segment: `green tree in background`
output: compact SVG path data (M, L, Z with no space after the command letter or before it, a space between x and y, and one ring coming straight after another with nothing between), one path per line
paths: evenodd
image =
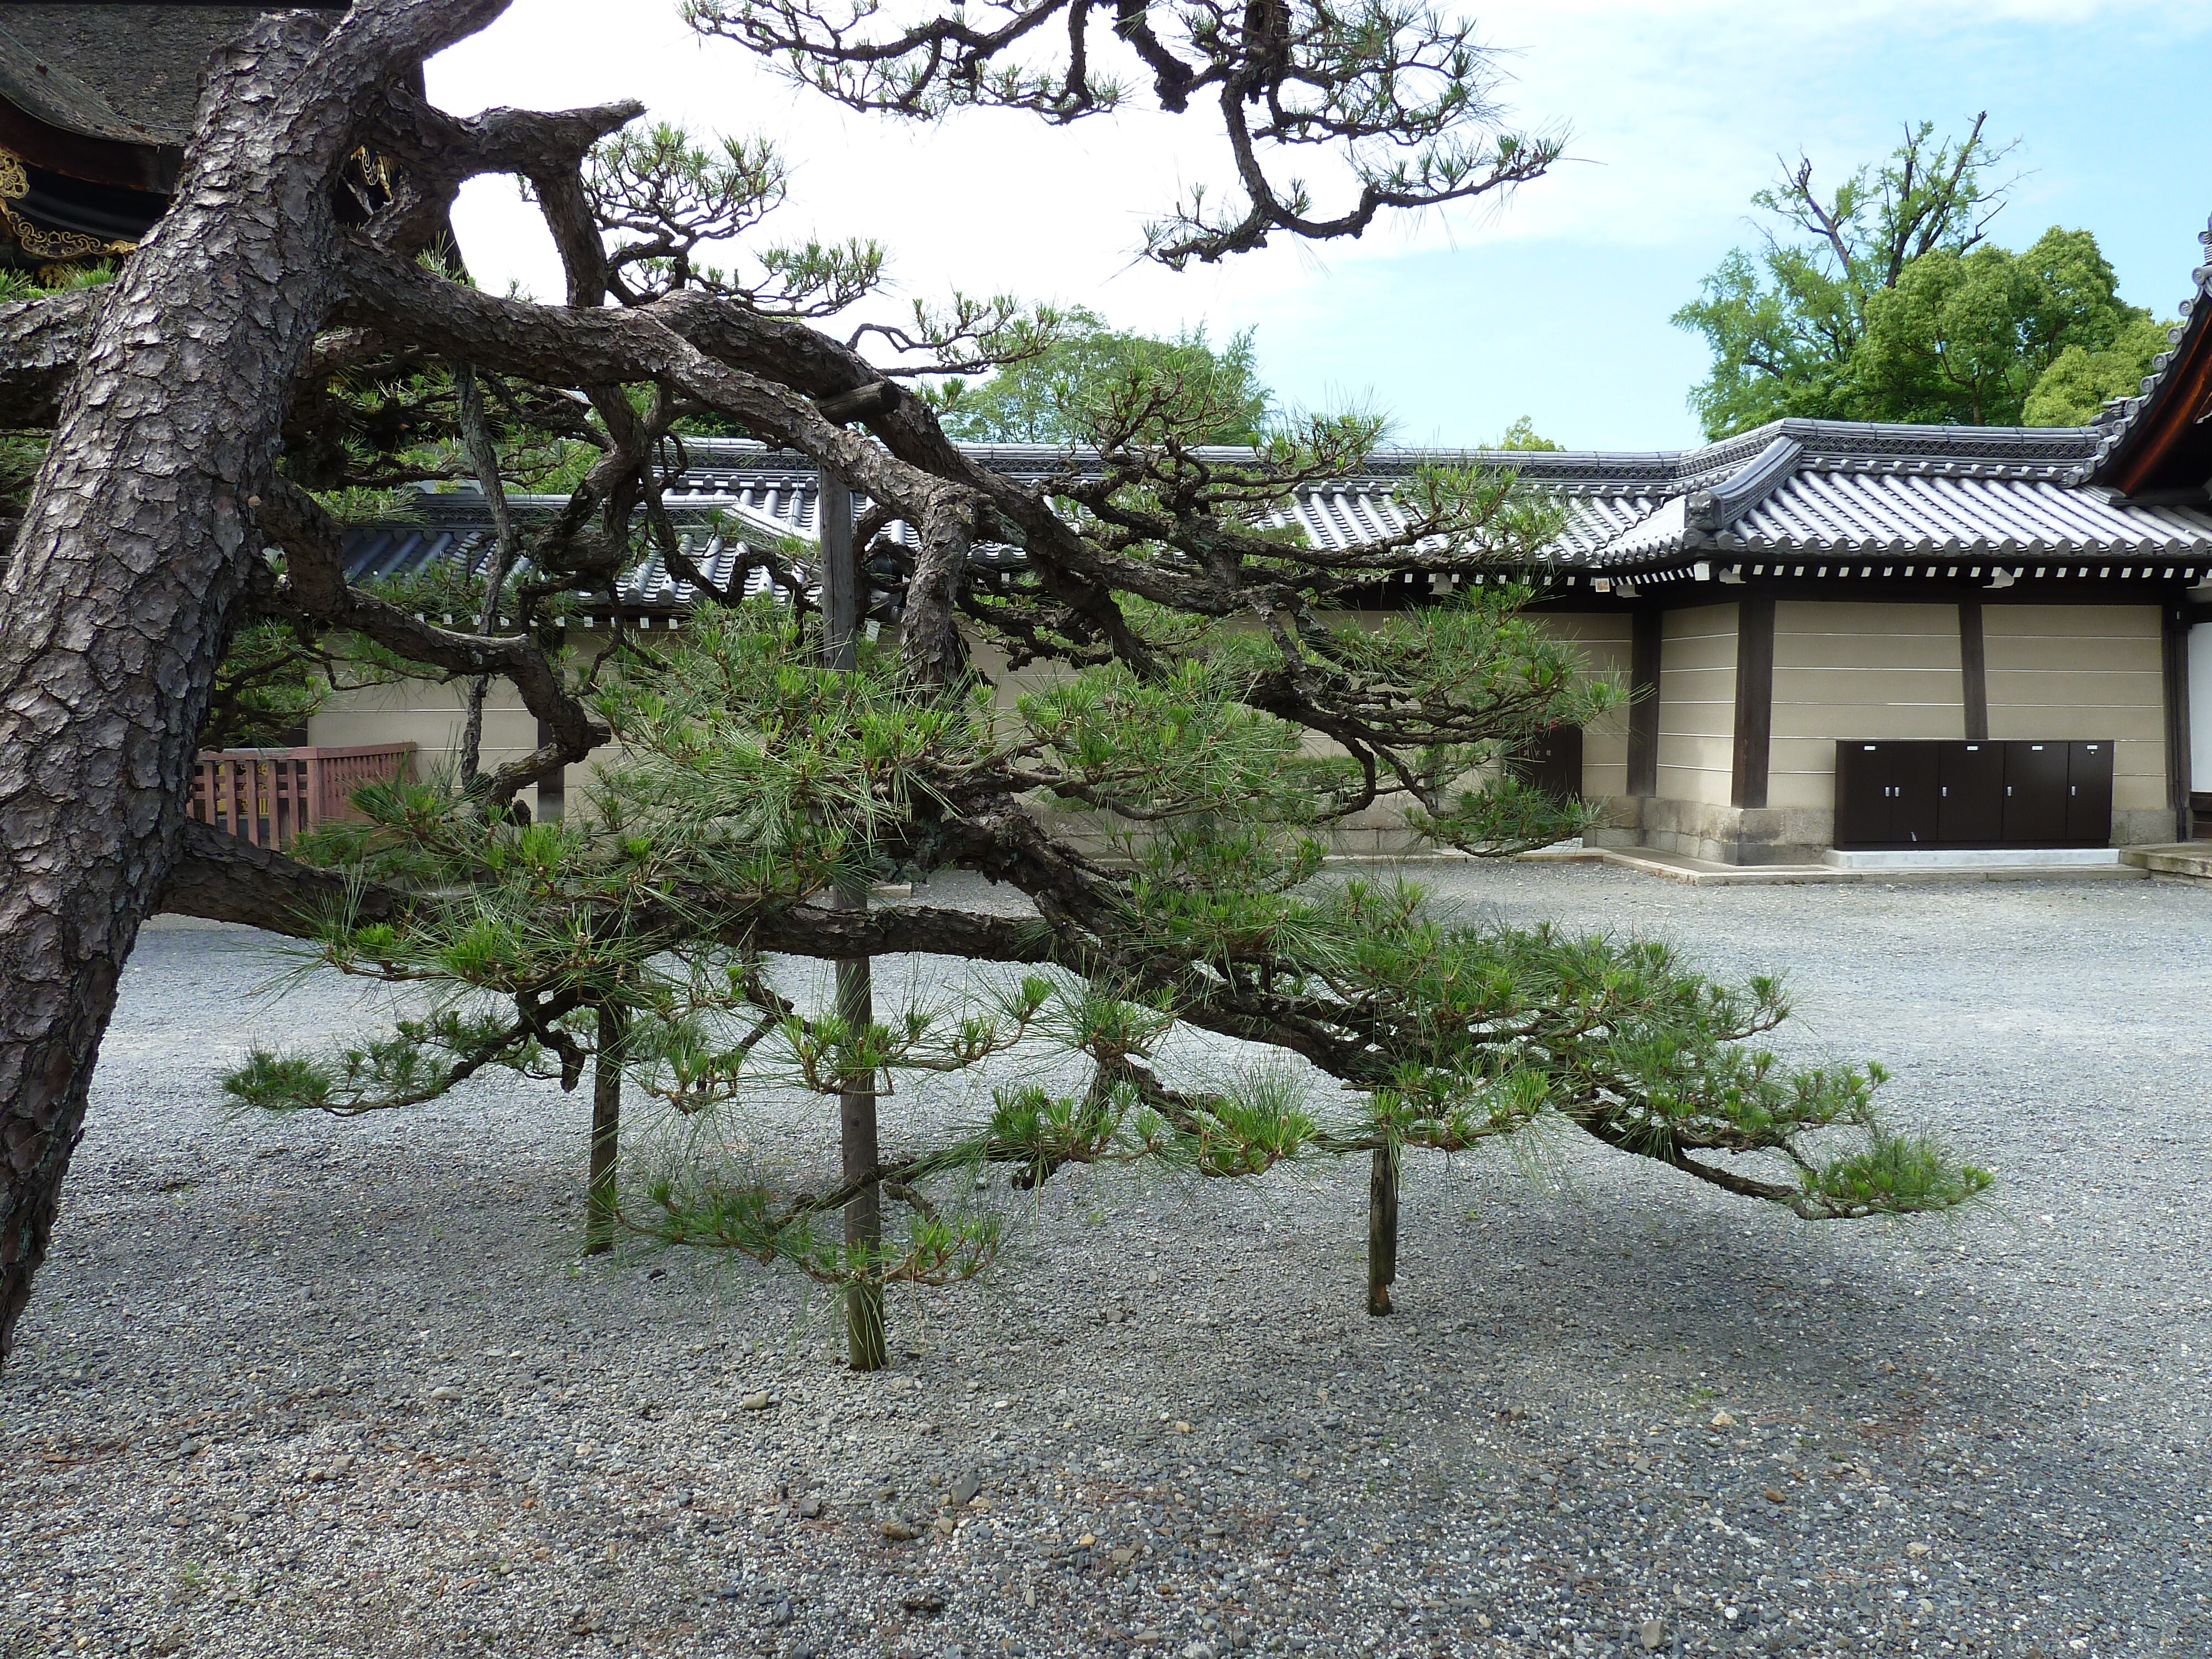
M1769 218L1762 251L1733 250L1672 320L1705 336L1714 354L1711 377L1690 393L1708 437L1721 438L1785 416L1965 424L2075 424L2091 419L2105 398L2133 390L2165 338L2149 313L2118 299L2115 274L2089 232L2054 228L2018 254L1987 242L1987 231L2010 185L1984 181L2012 149L1989 145L1979 115L1964 140L1937 139L1931 123L1918 123L1881 164L1862 167L1824 197L1805 158L1752 201Z
M1503 451L1558 452L1562 446L1536 433L1529 416L1522 416L1508 427L1492 448Z
M2146 313L2137 313L2112 335L2109 343L2100 348L2077 342L2066 344L2039 377L2025 401L2021 423L2032 426L2087 424L2108 399L2137 393L2155 356L2167 348L2172 325L2156 320Z
M1103 428L1118 426L1131 408L1149 402L1206 410L1203 442L1249 445L1258 441L1271 410L1272 394L1258 378L1251 329L1241 330L1216 349L1201 326L1165 339L1111 329L1097 313L1079 307L1064 314L1062 337L1032 358L1011 363L981 381L952 377L935 383L928 391L945 432L961 440L1026 443L1097 442Z

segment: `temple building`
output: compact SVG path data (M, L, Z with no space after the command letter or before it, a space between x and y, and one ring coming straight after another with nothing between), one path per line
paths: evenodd
M2212 781L2212 637L2193 633L2212 623L2212 350L2206 268L2175 342L2142 390L2090 428L2001 428L1785 421L1691 451L1635 453L1382 451L1358 475L1306 486L1293 516L1316 544L1346 545L1401 524L1393 491L1415 468L1440 463L1511 468L1567 507L1566 527L1529 575L1543 586L1535 611L1635 696L1604 728L1555 733L1539 775L1607 808L1593 842L1722 865L1806 866L1844 854L2035 853L2035 863L2191 837L2192 775ZM742 540L815 532L816 477L804 458L729 441L691 441L690 471L668 500L705 574L726 584ZM356 576L402 574L441 560L479 561L489 544L480 503L466 494L424 497L424 523L354 532ZM426 685L366 693L313 721L317 743L378 742L401 730L432 752L449 745L459 708L453 692ZM623 584L619 609L647 628L675 626L694 595L654 558ZM1395 820L1376 816L1339 832L1340 851L1382 854L1417 850ZM975 446L976 459L1019 478L1067 465L1061 450ZM1377 607L1429 601L1425 582L1375 593ZM504 746L529 747L516 709Z

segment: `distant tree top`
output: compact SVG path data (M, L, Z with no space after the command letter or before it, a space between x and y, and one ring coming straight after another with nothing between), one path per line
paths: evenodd
M1536 433L1529 416L1523 415L1508 427L1494 446L1496 449L1505 451L1559 451L1562 446Z
M1155 405L1183 410L1200 441L1222 444L1259 443L1272 406L1272 393L1258 379L1252 329L1238 331L1217 349L1201 326L1164 338L1111 329L1097 313L1079 307L1065 314L1060 338L1032 357L1007 364L985 380L946 378L927 389L947 433L956 438L979 441L1098 444L1138 410Z
M1732 250L1672 320L1705 337L1712 350L1711 375L1689 394L1708 437L1717 439L1787 416L1974 425L2078 424L2093 418L2102 401L2133 388L2165 338L2148 312L2118 301L2115 274L2089 232L2054 228L2019 254L1986 240L2014 181L1988 184L1984 177L2017 147L1990 145L1978 115L1964 139L1936 138L1932 123L1913 125L1885 161L1860 167L1826 195L1815 187L1813 163L1802 155L1752 203L1765 216L1760 250Z

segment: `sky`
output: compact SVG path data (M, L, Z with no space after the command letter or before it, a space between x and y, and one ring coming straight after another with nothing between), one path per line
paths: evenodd
M767 240L871 237L888 246L898 303L965 291L1091 307L1118 325L1152 332L1254 329L1261 374L1286 406L1382 409L1407 444L1480 445L1521 416L1570 448L1659 449L1699 441L1685 397L1706 368L1705 344L1667 320L1730 247L1755 240L1747 198L1802 150L1829 181L1888 150L1909 119L1960 133L1984 109L1990 138L2020 143L2002 173L2020 177L1992 238L2020 248L2052 224L2092 230L2119 275L2121 297L2171 319L2206 253L2196 239L2212 214L2212 3L2198 0L1526 0L1467 7L1508 77L1498 94L1510 127L1568 134L1567 160L1507 201L1484 200L1371 230L1362 240L1279 246L1178 275L1135 258L1143 225L1189 184L1220 177L1223 143L1206 119L1141 110L1048 130L1029 116L970 111L932 126L852 114L778 79L740 46L694 37L668 0L516 0L503 18L428 65L432 97L459 113L498 106L563 108L631 97L699 134L769 135L793 166L791 198L763 229ZM559 293L558 264L537 216L507 181L483 179L465 190L455 222L471 270L484 285Z

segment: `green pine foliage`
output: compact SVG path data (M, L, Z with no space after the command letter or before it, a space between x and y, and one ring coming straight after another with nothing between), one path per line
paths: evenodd
M415 990L426 1006L388 1034L327 1056L255 1054L228 1085L239 1101L264 1109L396 1110L438 1096L487 1065L575 1084L591 1059L595 1008L619 1005L627 1034L617 1064L659 1122L634 1148L623 1214L640 1239L740 1252L831 1285L946 1285L990 1266L1030 1191L1072 1165L1231 1180L1378 1150L1454 1154L1559 1124L1814 1218L1944 1208L1980 1193L1990 1177L1886 1128L1873 1105L1878 1068L1787 1066L1759 1044L1789 1013L1778 984L1716 985L1658 945L1448 915L1413 884L1323 875L1320 836L1370 796L1362 769L1312 747L1302 726L1256 708L1272 647L1225 624L1158 630L1164 671L1147 681L1103 664L1028 696L917 696L888 653L866 649L854 673L823 671L812 623L762 600L698 611L681 633L628 642L603 667L595 704L617 740L581 813L562 823L520 824L469 813L449 778L372 787L356 799L364 817L322 830L307 855L414 897L403 921L325 917L314 960ZM1518 786L1496 763L1519 736L1559 719L1595 720L1620 700L1521 612L1528 590L1486 583L1452 603L1342 626L1311 642L1316 657L1371 690L1376 722L1399 721L1405 764L1458 790L1424 822L1439 841L1490 854L1552 840L1579 826L1580 810ZM988 799L1081 808L1117 824L1118 862L1073 854L1066 902L1082 924L1006 923L986 966L930 1004L853 1022L762 944L780 916L817 914L830 893L963 863L953 826ZM850 1184L795 1182L780 1150L815 1103L856 1090L956 1104L893 1126L877 1182L905 1214L873 1248L847 1246L836 1224ZM1227 1076L1200 1077L1176 1056L1186 1030L1243 1041L1247 1060ZM1437 479L1436 490L1487 501L1498 482Z
M737 1252L854 1291L950 1284L989 1268L1032 1194L1073 1168L1246 1181L1334 1159L1455 1154L1564 1129L1810 1218L1939 1210L1972 1199L1990 1178L1881 1119L1874 1066L1787 1064L1763 1045L1790 1011L1778 983L1716 984L1658 945L1451 915L1414 884L1324 870L1328 837L1365 813L1394 813L1441 847L1501 857L1580 834L1595 811L1529 787L1510 763L1544 732L1616 718L1626 695L1528 613L1563 513L1506 468L1430 467L1401 481L1392 522L1352 548L1310 544L1291 509L1298 489L1358 472L1386 429L1380 415L1279 410L1255 378L1249 335L1146 341L1082 314L959 295L854 336L933 364L933 402L952 433L1089 447L1026 500L982 501L950 568L957 645L920 665L896 633L919 605L909 545L884 535L859 550L871 630L848 672L824 668L818 549L745 547L777 577L779 599L696 605L678 631L592 630L604 652L563 647L561 622L648 556L680 557L664 489L681 473L681 437L726 417L659 386L599 387L582 399L476 374L471 381L418 356L333 385L318 456L288 451L298 483L326 492L475 478L535 477L576 491L524 544L529 569L487 608L481 578L446 570L381 586L401 610L529 635L599 746L563 820L532 823L514 802L532 769L453 767L366 788L294 853L343 877L341 898L305 927L305 963L392 987L404 1017L330 1051L254 1053L227 1080L240 1109L362 1115L412 1109L498 1069L567 1091L594 1080L588 1251L622 1223L642 1243ZM758 257L742 280L696 256L751 225L782 193L772 150L655 129L601 147L585 179L625 301L702 289L790 319L876 279L865 253ZM936 988L902 1007L864 1007L813 964L895 954L942 965ZM311 634L327 678L407 673L398 646ZM871 1096L884 1112L879 1164L850 1170L827 1157L848 1103ZM930 878L961 870L1004 883L1027 907L931 902ZM848 1243L843 1212L872 1193L895 1212L873 1242ZM921 882L922 901L869 908L872 884ZM880 1363L880 1328L855 1316L854 1364ZM1507 448L1547 447L1523 421Z

